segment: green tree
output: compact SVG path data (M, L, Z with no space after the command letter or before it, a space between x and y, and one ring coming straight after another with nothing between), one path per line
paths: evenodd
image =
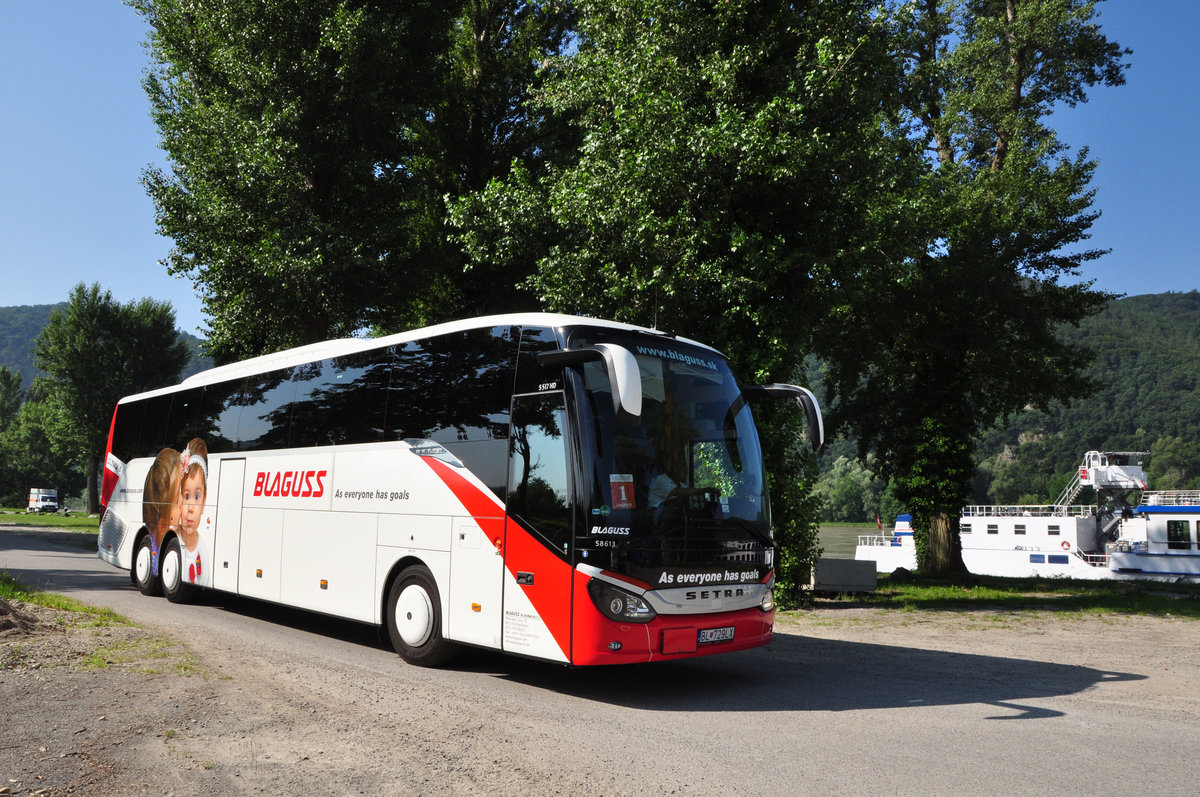
M407 309L390 315L418 318L431 313L444 279L424 257L440 238L441 195L428 173L426 138L450 26L460 4L431 0L393 4L331 0L304 2L232 0L198 4L181 0L130 0L150 25L149 49L155 64L144 83L171 170L148 168L143 181L157 209L159 231L176 242L166 261L169 272L193 279L211 318L208 347L220 361L353 333L371 323L381 309L397 303Z
M886 517L894 514L895 507L885 499L887 485L869 469L873 462L873 457L869 454L866 460L852 459L843 455L836 458L828 469L823 472L818 483L818 490L821 500L822 518L827 521L840 522L856 522L875 521L877 517Z
M58 489L61 501L75 494L85 486L83 472L74 464L75 458L64 450L56 434L57 424L54 408L45 401L29 400L24 402L10 424L0 432L0 501L6 505L25 506L29 488L34 487Z
M442 85L430 129L432 168L438 171L439 195L453 200L483 190L493 179L506 178L513 166L540 174L548 163L573 150L575 142L571 129L561 121L536 112L526 103L531 93L539 90L550 71L543 67L564 49L574 21L574 5L566 0L467 0L452 27ZM443 237L441 251L445 272L454 277L449 303L463 316L532 309L538 302L525 283L533 270L533 260L498 262L478 260L468 265L459 243Z
M857 346L830 345L830 380L860 444L879 453L883 475L892 478L898 496L914 515L922 568L940 573L962 569L957 532L957 510L967 498L975 472L973 444L994 421L1031 405L1043 409L1053 400L1081 397L1096 386L1086 375L1089 351L1058 336L1059 327L1078 324L1113 297L1084 285L1063 283L1104 252L1079 248L1096 216L1089 184L1095 166L1084 149L1072 155L1045 121L1053 110L1085 101L1088 86L1122 84L1126 52L1100 34L1093 3L1080 0L924 0L891 4L890 26L906 71L903 90L909 139L924 152L924 172L912 194L917 247L878 278L849 286L845 313L833 319L852 326Z
M21 388L22 376L5 365L0 365L0 502L7 504L19 502L19 482L14 470L21 461L20 454L10 449L5 440L5 434L16 418L24 397L24 392Z
M54 414L53 434L56 447L69 453L71 461L87 473L87 512L99 511L97 469L103 459L111 419L116 403L122 396L175 383L189 356L189 349L175 328L175 313L169 303L146 299L126 304L118 303L96 283L87 288L81 283L72 290L65 308L55 311L35 343L35 363L46 375L37 387Z
M747 380L797 380L813 320L824 311L824 291L841 279L852 279L882 249L878 242L900 224L883 211L882 194L893 180L908 144L886 136L885 107L897 97L896 74L869 4L857 2L728 2L711 6L644 0L579 3L577 52L547 62L545 85L536 96L538 113L571 123L581 143L574 158L549 161L541 173L525 168L454 205L453 217L473 267L518 274L524 262L537 264L529 283L544 304L555 310L604 315L703 337L724 350ZM798 522L796 560L802 568L815 546L815 515L803 515L781 486L816 481L809 462L784 450L794 419L764 408L768 460L775 466L773 502L780 530ZM864 217L859 207L880 207L880 213Z
M177 244L165 263L170 271L195 281L211 320L207 349L220 362L374 328L387 331L469 314L529 307L534 301L517 287L533 266L508 274L480 265L465 274L461 246L446 237L446 199L481 187L519 162L532 169L557 148L552 126L528 112L522 99L542 78L541 61L564 46L572 10L565 0L427 0L398 4L337 0L228 0L200 5L180 0L130 0L151 26L150 48L156 64L145 83L170 169L148 169L143 180L158 210L159 230Z
M1147 479L1152 489L1200 489L1200 446L1194 441L1185 440L1179 437L1165 436L1155 441L1150 449L1150 457Z

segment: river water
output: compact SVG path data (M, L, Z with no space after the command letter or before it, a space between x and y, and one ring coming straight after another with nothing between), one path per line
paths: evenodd
M822 557L841 559L854 559L858 535L869 535L890 534L891 527L885 524L883 531L878 530L877 524L850 525L822 526L819 535L819 543L823 549Z

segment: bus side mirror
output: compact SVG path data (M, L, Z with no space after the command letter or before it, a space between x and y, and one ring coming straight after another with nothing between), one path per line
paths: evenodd
M629 350L614 344L600 343L595 345L576 349L541 352L536 357L543 367L577 367L585 362L600 360L611 385L615 411L619 420L635 420L642 415L642 390L639 366L635 357Z
M803 387L789 384L776 383L767 385L743 387L743 392L749 400L755 400L764 397L788 397L793 398L805 413L808 427L810 440L814 451L819 451L824 441L823 416L815 395L809 390Z

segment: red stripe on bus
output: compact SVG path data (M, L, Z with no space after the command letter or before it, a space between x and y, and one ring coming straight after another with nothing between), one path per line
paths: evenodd
M563 561L534 538L516 522L509 524L506 539L504 509L495 498L467 480L453 467L434 458L422 457L453 493L491 541L504 555L504 566L515 579L518 570L535 573L535 584L521 587L565 656L569 659L571 624L572 576L573 570L568 562Z

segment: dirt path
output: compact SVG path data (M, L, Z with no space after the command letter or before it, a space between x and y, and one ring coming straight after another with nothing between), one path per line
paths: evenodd
M482 731L469 707L443 695L436 702L364 679L357 690L355 672L310 671L299 658L286 673L275 663L226 649L199 657L179 640L140 628L80 626L72 614L17 604L15 611L39 621L35 631L13 629L0 636L0 704L10 708L0 731L0 794L86 794L91 795L253 793L284 794L318 789L331 794L487 794L522 790L540 794L627 793L620 783L595 782L581 791L578 784L594 780L583 769L533 766L525 753L532 728ZM1195 650L1200 639L1200 623L1167 619L979 613L917 614L829 607L782 616L779 631L813 640L840 641L1065 663L1087 662L1116 673L1155 670L1155 678L1130 685L1112 710L1200 715ZM402 759L380 755L380 744L405 751ZM422 717L419 731L404 720L415 715Z

